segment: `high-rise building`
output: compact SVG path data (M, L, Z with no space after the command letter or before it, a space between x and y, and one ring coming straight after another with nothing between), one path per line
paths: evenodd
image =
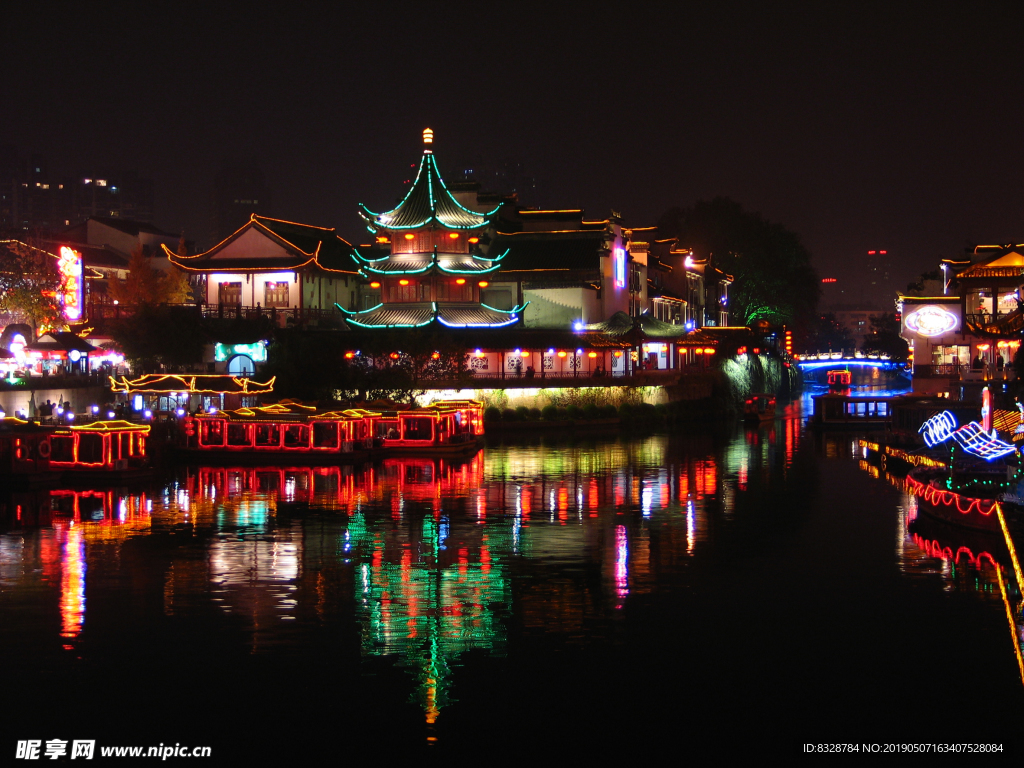
M238 230L250 220L252 215L267 216L271 210L270 195L263 172L254 161L246 163L226 160L214 181L210 229L208 234L210 239L209 245L215 245Z
M864 299L869 302L878 303L885 305L895 299L895 293L896 287L891 279L892 263L888 250L880 249L868 250L865 262L867 282Z
M37 154L25 156L12 145L0 146L0 229L39 232L55 232L93 217L119 218L146 223L153 222L153 180L138 177L138 173L130 171L84 172L73 178L53 172L44 156Z

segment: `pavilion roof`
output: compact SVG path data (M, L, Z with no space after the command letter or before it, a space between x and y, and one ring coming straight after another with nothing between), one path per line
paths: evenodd
M229 375L201 374L146 374L131 380L122 375L120 379L110 377L112 391L128 394L141 393L149 393L153 394L177 392L193 394L260 394L272 391L276 376L264 383Z
M363 256L355 250L352 257L359 266L360 272L367 277L382 275L424 274L432 270L448 274L483 274L495 271L499 268L498 262L504 258L504 252L489 258L476 254L459 254L441 253L435 252L406 255L392 256L374 259Z
M464 304L437 302L415 303L384 303L365 311L355 312L339 307L348 323L357 328L409 328L422 327L435 323L451 328L492 328L509 326L518 322L525 305L508 310L502 310L479 304Z
M161 246L171 263L187 271L198 272L225 271L256 272L294 270L306 267L314 267L330 272L356 274L351 262L352 246L337 234L337 230L264 217L252 214L249 221L237 231L205 252L188 256L179 256L164 245ZM252 237L252 230L281 249L274 255L256 254L250 249L232 245L244 237Z
M1024 277L1024 249L1010 248L990 258L975 264L963 270L957 275L958 279L983 278L1017 278Z
M606 234L604 230L577 230L544 232L499 233L490 247L490 251L507 254L502 260L502 272L542 272L600 270L600 257L605 248Z
M688 331L682 326L670 324L647 315L632 317L622 311L614 313L607 321L585 325L582 329L586 332L599 334L611 338L628 340L632 343L638 343L645 340L671 340L678 344L700 346L716 346L717 340L702 329Z
M441 177L433 152L428 148L423 155L412 187L396 208L382 213L371 212L365 205L360 204L360 214L373 230L410 230L435 225L450 229L463 230L480 229L490 224L500 205L485 213L477 212L466 208L457 201Z
M64 352L77 351L84 354L94 352L99 349L72 332L52 332L41 335L34 343L25 345L25 349L29 351L60 351Z

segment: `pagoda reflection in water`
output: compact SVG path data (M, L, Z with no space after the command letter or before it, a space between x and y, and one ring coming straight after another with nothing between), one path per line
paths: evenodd
M355 616L363 656L393 659L418 679L414 697L431 723L450 699L452 670L467 651L503 655L513 606L527 631L583 636L587 621L613 616L631 596L655 590L659 566L695 553L711 534L710 508L732 515L731 499L758 479L769 454L785 452L783 433L747 434L718 460L709 439L695 439L671 450L666 436L591 444L490 448L465 462L397 457L376 465L329 467L201 467L188 470L176 480L147 491L65 489L18 494L2 501L4 528L33 532L40 547L18 553L26 575L43 559L42 572L59 591L62 642L71 647L86 629L86 581L100 573L128 588L161 575L164 615L197 615L215 604L226 620L248 632L252 654L268 651L341 615ZM559 579L535 578L528 574L569 563L583 577ZM156 536L162 543L143 552L134 541Z

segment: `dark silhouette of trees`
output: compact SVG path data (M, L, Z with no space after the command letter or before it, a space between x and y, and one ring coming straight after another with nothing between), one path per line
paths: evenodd
M773 323L806 328L812 325L820 292L819 279L810 262L810 255L796 234L779 224L765 220L760 214L744 210L740 204L728 198L719 197L709 201L700 201L687 208L671 208L658 221L659 237L677 237L679 246L692 248L697 258L710 257L714 266L734 276L735 281L730 288L730 311L737 324L749 325L763 319Z
M856 349L856 343L847 327L841 324L834 313L826 313L813 318L808 328L807 336L801 339L800 348L812 353L817 352L833 351L837 352L845 350L852 351Z
M900 336L900 324L892 313L887 313L869 318L872 332L865 337L862 347L863 352L888 355L891 360L904 363L909 357L909 346L907 341Z
M314 333L297 329L277 330L262 375L276 376L275 395L309 401L344 400L353 401L392 400L398 402L411 402L415 396L438 381L457 383L466 380L468 373L465 348L441 334L420 331L382 332L354 338L351 334L334 332Z

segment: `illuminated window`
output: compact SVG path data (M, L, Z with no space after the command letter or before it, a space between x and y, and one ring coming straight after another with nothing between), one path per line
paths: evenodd
M276 281L278 282L267 281L265 285L264 295L265 299L264 306L269 307L289 307L289 283L286 281Z
M439 279L437 282L437 301L469 302L473 300L473 289L471 285L467 284L465 279Z
M430 288L429 281L423 280L403 279L400 281L393 281L388 286L388 301L401 303L422 302L430 301ZM405 282L405 286L399 283Z
M219 304L236 305L241 304L242 282L220 282L218 289L218 300Z

